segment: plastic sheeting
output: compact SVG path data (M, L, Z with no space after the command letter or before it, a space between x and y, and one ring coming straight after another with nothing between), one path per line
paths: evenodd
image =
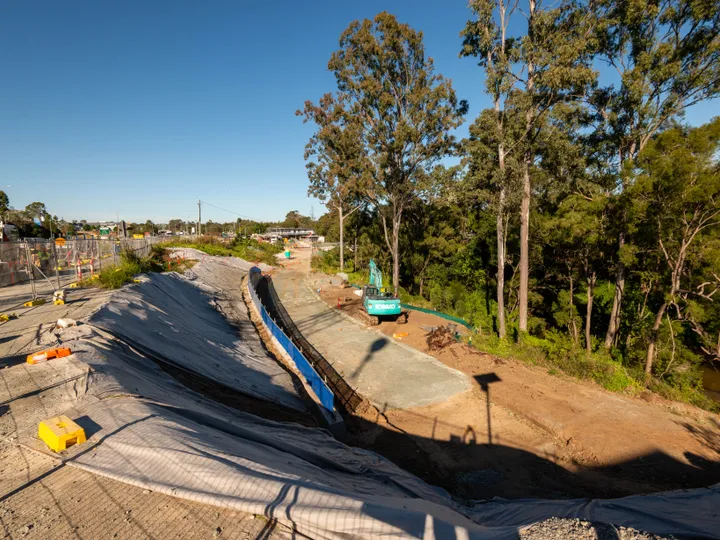
M263 263L252 263L236 257L228 257L212 256L202 251L192 248L169 248L172 257L183 258L189 260L210 261L220 262L227 265L247 271L254 266L260 267L262 271L268 271L273 269L273 267Z
M137 341L154 354L168 354L168 336L172 336L189 367L207 372L213 357L206 352L220 346L231 349L237 366L227 373L255 379L256 385L242 387L261 398L274 399L281 393L272 377L257 377L257 359L247 360L238 357L260 355L251 346L229 345L221 334L232 332L207 310L207 297L192 283L177 276L153 276L149 282L120 291L87 325L61 330L62 340L75 351L75 359L91 368L86 385L77 389L73 410L83 415L89 441L68 451L68 464L133 485L200 502L268 516L312 538L516 538L520 527L555 516L610 522L658 533L715 537L718 532L719 487L603 501L508 501L499 499L470 507L457 504L444 490L429 485L372 452L349 447L332 438L325 430L267 420L223 406L180 385L132 344ZM115 339L93 324L111 328ZM184 313L186 306L201 307L197 312ZM293 393L282 390L283 399L291 399ZM159 330L163 338L151 338Z
M509 500L497 499L478 505L470 514L475 520L489 527L526 526L552 517L577 518L589 521L611 523L664 535L691 536L695 538L720 538L720 483L706 488L675 491L605 500L578 499L574 500Z
M321 429L270 421L220 405L184 388L138 352L85 325L63 331L63 340L76 351L75 357L92 369L85 392L75 409L86 418L84 425L93 425L88 444L71 448L68 464L136 486L200 502L272 517L312 538L383 537L394 538L513 538L513 528L485 529L459 513L445 491L430 486L376 454L346 446Z
M234 330L212 304L212 298L204 291L184 277L174 273L166 274L151 274L139 284L122 289L113 295L110 301L89 318L90 323L111 332L117 337L138 348L183 368L200 374L238 391L300 411L306 410L305 403L298 394L288 373L263 351L259 343L255 348L237 337Z
M65 330L63 337L76 339L69 344L77 350L76 358L92 367L86 393L76 407L98 427L91 436L89 445L76 446L68 464L143 488L207 504L268 516L312 538L473 538L512 539L523 526L555 516L610 522L663 534L685 534L713 538L718 528L718 488L666 493L604 501L495 500L470 508L455 503L444 490L428 485L374 453L346 446L331 437L325 430L274 422L224 407L185 389L139 353L101 336L87 326Z

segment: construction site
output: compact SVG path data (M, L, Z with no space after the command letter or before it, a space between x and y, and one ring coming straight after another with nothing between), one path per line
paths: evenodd
M357 317L363 305L341 277L310 272L310 247L298 241L273 267L177 247L168 256L185 262L185 271L141 274L130 284L112 292L73 277L37 276L0 289L3 317L0 334L0 527L7 538L352 538L717 538L720 509L720 422L715 414L654 396L625 396L611 393L590 382L549 375L544 369L482 353L456 338L466 331L431 313L411 311L405 320L383 320L371 327Z

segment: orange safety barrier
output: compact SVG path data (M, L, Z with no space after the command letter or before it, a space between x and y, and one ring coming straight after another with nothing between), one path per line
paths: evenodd
M70 348L56 348L54 349L49 349L31 354L27 356L27 363L32 365L36 364L52 359L66 357L72 354Z

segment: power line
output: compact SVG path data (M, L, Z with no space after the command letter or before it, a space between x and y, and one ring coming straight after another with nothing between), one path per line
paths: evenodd
M233 214L242 218L248 219L252 221L260 222L260 220L229 210L212 204L205 201L199 201L204 205L210 206L212 207L229 213Z

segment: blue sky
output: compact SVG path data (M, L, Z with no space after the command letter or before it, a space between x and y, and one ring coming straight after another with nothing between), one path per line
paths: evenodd
M341 33L353 19L370 18L385 9L424 33L427 53L435 59L437 71L452 79L459 97L470 102L470 120L489 103L483 93L482 72L471 59L459 59L460 31L470 14L463 0L431 1L382 0L302 2L279 0L274 2L157 0L130 0L120 1L74 0L70 2L30 1L5 3L0 11L0 185L17 209L37 200L45 202L50 212L66 219L111 220L118 214L126 220L196 219L198 198L258 220L279 220L290 210L320 215L325 208L308 197L302 149L313 130L293 114L307 98L314 100L335 86L326 64ZM716 114L717 102L698 106L687 115L690 123L699 123ZM234 215L206 206L202 218L230 222Z

